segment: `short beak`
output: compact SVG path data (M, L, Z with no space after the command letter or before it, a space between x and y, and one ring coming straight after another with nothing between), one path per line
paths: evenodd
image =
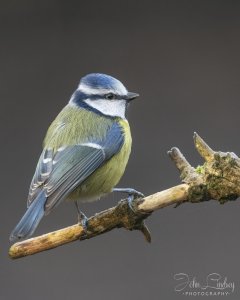
M139 94L131 92L128 92L126 96L126 100L129 101L131 101L136 98L139 97Z

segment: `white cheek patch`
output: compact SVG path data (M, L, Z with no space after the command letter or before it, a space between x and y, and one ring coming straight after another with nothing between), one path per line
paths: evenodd
M99 111L105 115L109 116L118 117L125 119L126 104L126 100L109 100L103 99L95 100L87 99L85 100L84 100L89 106Z

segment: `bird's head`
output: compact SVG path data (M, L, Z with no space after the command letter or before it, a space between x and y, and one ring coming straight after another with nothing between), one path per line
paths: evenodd
M103 74L96 73L92 74L89 74L82 78L79 85L77 89L70 100L70 104L85 108L99 113L107 116L114 117L118 117L125 118L125 113L129 102L139 96L137 93L128 92L127 90L121 82L113 77Z

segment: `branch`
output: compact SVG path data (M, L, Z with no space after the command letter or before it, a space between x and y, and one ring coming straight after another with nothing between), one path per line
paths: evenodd
M107 232L115 228L124 228L130 230L137 230L141 231L148 242L151 242L151 236L149 231L145 224L144 220L151 215L152 212L173 204L177 206L185 202L197 203L213 199L218 201L222 204L230 200L236 200L240 195L240 159L233 153L214 152L195 132L194 137L195 146L200 155L204 158L205 162L202 166L195 168L192 167L183 155L178 148L172 148L168 153L178 169L183 183L168 189L143 198L139 198L134 200L132 205L133 209L130 208L127 199L121 201L114 207L101 212L88 219L87 233L81 224L74 225L14 244L9 250L9 256L14 259L34 254L43 251L55 248L61 245L75 241L88 239Z

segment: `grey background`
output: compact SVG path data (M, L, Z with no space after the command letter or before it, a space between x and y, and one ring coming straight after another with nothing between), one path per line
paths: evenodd
M51 251L14 261L8 258L9 234L25 210L28 188L41 148L43 137L51 121L66 103L81 77L90 72L103 72L117 77L132 91L139 92L142 96L130 107L129 116L133 138L133 149L127 170L119 186L132 186L148 195L180 183L178 173L166 153L172 146L178 146L194 166L203 163L193 146L192 135L195 130L215 149L240 153L239 125L240 73L240 1L189 1L27 1L0 1L0 34L1 68L0 108L1 154L0 299L59 299L181 299L192 298L177 294L174 290L176 283L173 278L174 274L182 272L196 277L200 281L204 281L207 274L217 272L235 282L235 293L227 299L237 299L240 295L239 281L240 221L239 217L240 209L238 201L221 205L213 201L197 205L185 204L176 209L170 207L155 213L147 221L152 233L152 244L146 244L140 233L115 230L105 235L83 242L76 242ZM76 223L75 207L70 203L64 203L50 215L42 220L36 235ZM97 203L82 205L83 211L90 215L118 203L119 196L112 195Z

